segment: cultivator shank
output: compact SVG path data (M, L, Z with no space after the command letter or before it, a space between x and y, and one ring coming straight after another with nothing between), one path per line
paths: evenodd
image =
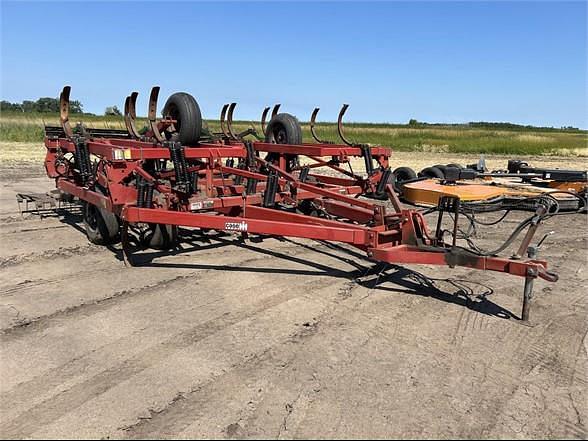
M159 88L153 87L149 101L147 132L141 136L135 125L137 92L133 92L125 101L126 137L84 136L70 129L67 116L62 114L62 132L58 135L48 130L45 140L47 155L45 163L48 175L55 179L59 189L84 201L87 207L97 207L97 225L118 223L120 229L114 234L102 227L101 242L106 243L121 238L127 259L133 262L129 241L129 227L148 224L153 232L152 243L164 230L171 240L158 239L158 244L165 248L173 248L179 226L252 234L289 236L346 243L361 249L373 260L382 262L458 266L509 273L529 280L539 277L553 282L558 277L546 271L546 261L536 260L506 259L493 256L482 256L443 241L443 236L429 231L421 212L402 208L393 189L389 163L389 149L353 143L344 137L342 119L346 106L340 112L338 126L344 144L327 143L320 140L313 130L318 109L312 113L311 132L317 143L303 143L301 130L297 120L289 114L279 113L279 104L274 106L271 119L266 123L269 107L264 109L261 121L261 132L236 133L232 126L235 103L223 106L221 113L221 133L202 136L183 144L177 141L184 131L197 127L186 115L201 115L190 104L175 110L173 116L165 111L162 120L156 117ZM352 157L362 157L366 165L366 174L362 176L344 168ZM62 109L69 98L69 86L62 93ZM318 169L330 169L334 176L310 172ZM392 208L376 202L370 199L390 201ZM93 158L92 166L87 168L86 156ZM244 139L253 134L254 140Z

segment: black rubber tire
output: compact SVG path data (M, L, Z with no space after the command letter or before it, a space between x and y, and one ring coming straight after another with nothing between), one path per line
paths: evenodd
M302 128L297 118L287 113L280 113L271 119L266 128L265 142L274 142L280 144L287 144L298 145L302 144Z
M439 168L435 167L427 167L422 170L421 171L418 176L420 177L433 178L437 178L441 179L445 178L443 173Z
M163 111L164 117L170 117L177 120L175 127L178 134L177 140L184 145L193 145L198 143L202 132L202 118L200 109L198 103L192 95L183 92L179 92L171 95L166 102Z
M393 178L393 186L396 191L400 193L402 192L402 184L407 181L417 178L417 174L412 168L408 167L398 167L392 172Z
M312 205L312 201L308 199L302 201L298 204L297 211L298 213L314 217L321 217L321 213Z
M416 172L412 169L408 167L397 167L393 172L394 178L395 176L395 181L396 183L400 183L417 178L417 176Z
M460 169L464 169L464 167L462 165L454 163L449 163L451 164L447 164L446 167L452 167Z
M103 208L94 205L84 201L83 208L83 221L88 239L91 243L99 245L107 245L117 243L120 238L119 232L120 226L117 216ZM95 190L99 192L104 193L98 189Z
M444 165L443 165L440 164L432 166L438 169L443 173L443 177L445 177L446 171L448 167Z
M302 144L302 128L297 118L287 113L280 113L271 119L266 128L265 142L274 142L278 144L285 144L298 145ZM286 171L291 171L294 167L298 165L298 155L291 155L286 155L286 163L287 161ZM270 152L266 156L265 160L269 162L276 162L280 154Z
M160 224L150 224L149 227L150 230L145 239L147 247L159 250L167 250L175 248L179 241L178 229L176 225Z

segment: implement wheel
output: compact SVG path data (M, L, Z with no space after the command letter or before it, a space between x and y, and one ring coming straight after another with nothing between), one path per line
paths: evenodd
M176 225L160 224L149 224L149 230L146 234L144 244L150 248L161 250L167 250L175 248L179 241L178 229Z
M436 167L426 167L428 168L424 168L419 174L419 177L434 178L443 179L444 175L443 171Z
M298 145L302 144L302 128L297 118L287 113L280 113L273 117L268 124L266 130L265 141L270 143ZM298 165L298 155L286 155L286 171L290 171ZM265 160L276 164L279 159L279 154L271 152L266 156Z
M83 202L83 221L88 239L91 243L99 245L105 245L117 243L119 239L119 221L115 214L87 202Z
M407 181L417 178L417 175L414 170L409 167L399 167L394 170L392 174L394 178L393 181L393 186L397 192L401 192L402 188L402 184Z
M178 141L184 145L192 145L197 144L200 138L202 130L202 118L200 109L198 103L191 94L180 92L170 96L166 102L163 111L163 115L177 121L174 124L175 132L166 132L166 138Z
M445 177L447 170L447 168L450 166L444 166L446 165L437 164L439 165L434 165L433 167L438 169L442 172L443 176L444 177Z

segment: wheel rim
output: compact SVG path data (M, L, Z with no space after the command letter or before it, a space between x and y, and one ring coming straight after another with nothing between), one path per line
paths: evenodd
M277 126L273 131L273 135L275 143L282 144L287 144L287 133L284 127L282 126Z

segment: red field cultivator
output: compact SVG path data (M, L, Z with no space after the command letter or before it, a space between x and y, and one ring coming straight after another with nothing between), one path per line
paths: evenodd
M388 149L349 142L344 136L342 120L346 106L340 111L338 125L342 145L321 141L315 133L316 108L309 124L316 143L303 143L301 125L296 118L275 108L266 124L269 108L263 111L261 132L253 128L235 134L233 119L235 104L225 105L221 113L221 133L204 130L199 107L195 99L186 93L174 93L166 102L161 120L156 117L159 87L153 87L149 100L148 127L141 131L136 128L136 91L126 99L124 118L127 130L97 129L70 125L68 111L70 87L65 87L61 95L61 127L46 127L46 170L61 191L83 201L84 222L89 240L100 245L121 241L126 260L132 264L131 240L137 233L144 247L172 249L178 241L178 226L251 234L289 236L347 243L360 249L376 262L461 266L507 273L525 278L522 319L527 320L534 278L557 281L557 276L547 271L546 261L521 259L533 248L529 246L544 212L538 211L530 222L517 254L509 259L477 252L458 246L454 234L450 244L444 241L443 213L451 212L456 233L460 199L443 197L438 204L439 218L436 231L429 231L421 211L402 208L393 189ZM361 175L345 168L351 157L362 157L365 164L365 174ZM332 175L312 173L319 168L333 170Z

